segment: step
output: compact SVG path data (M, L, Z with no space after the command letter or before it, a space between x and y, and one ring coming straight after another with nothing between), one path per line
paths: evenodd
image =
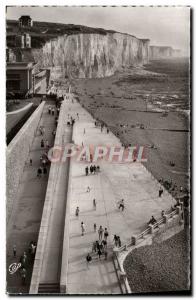
M60 292L60 287L59 283L41 283L40 285L39 283L38 294L59 294Z

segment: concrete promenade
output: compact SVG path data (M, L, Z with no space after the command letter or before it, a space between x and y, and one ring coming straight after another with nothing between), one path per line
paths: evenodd
M68 200L70 205L69 242L68 264L67 293L74 294L82 293L101 294L117 294L121 292L118 283L112 259L113 235L116 234L120 236L122 244L130 240L132 235L140 233L142 229L146 228L146 224L152 215L156 218L160 218L162 210L168 210L175 202L165 190L161 198L157 197L160 185L156 181L141 163L119 164L114 164L104 161L99 162L100 168L100 174L85 176L85 167L91 163L77 162L72 158L70 172L70 195ZM74 124L73 140L76 145L111 145L119 146L120 142L111 132L107 134L105 128L102 133L100 128L95 127L94 120L86 110L82 108L79 103L74 102L69 108L68 113L77 120L75 125ZM98 240L98 233L92 229L95 222L98 230L100 225L107 228L109 232L108 245L108 258L106 261L103 256L100 261L95 253L93 255L93 260L87 268L86 259L87 252L91 252L93 242ZM118 203L123 197L125 204L125 209L122 213L118 208ZM81 234L81 222L83 221L85 225L85 233L83 237ZM77 205L80 210L79 217L74 216ZM97 204L96 210L93 207L93 200L95 197ZM91 192L86 192L89 185ZM75 114L79 113L79 121Z
M37 241L44 203L48 177L48 175L42 175L42 178L37 178L37 169L40 165L40 156L45 150L41 147L40 142L42 138L47 139L50 145L53 145L54 139L52 132L55 128L55 116L48 115L48 106L50 103L45 105L38 127L42 124L45 128L45 133L43 137L40 134L38 129L36 133L23 171L23 173L19 183L18 194L16 195L12 214L10 220L7 226L7 271L10 264L20 261L20 257L25 250L28 256L28 250L30 241ZM29 293L29 286L31 278L32 266L32 261L30 261L28 257L27 264L27 281L25 286L22 286L21 277L19 271L18 271L12 275L7 272L7 292L12 293ZM13 256L13 245L16 245L16 257ZM32 166L30 166L29 161L30 157L32 160ZM49 166L48 168L48 174L49 172Z

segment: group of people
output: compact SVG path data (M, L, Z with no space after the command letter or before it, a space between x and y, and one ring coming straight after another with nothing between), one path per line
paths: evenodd
M97 172L100 172L100 166L99 165L95 166L96 165L91 165L90 167L86 166L85 169L85 173L87 177L90 173L92 175L93 174L97 174Z
M44 175L47 175L48 171L47 170L47 166L49 163L48 156L48 152L50 148L49 140L42 138L40 142L40 145L42 149L45 149L45 152L40 155L40 165L37 170L37 177L40 178L42 177L42 173ZM52 115L55 115L55 108L51 106L49 106L48 109L48 113ZM45 127L44 126L40 126L40 128L39 128L41 136L44 136L45 131ZM56 122L56 126L58 122L58 116L60 109L60 108L58 105L56 110L57 112L57 117L55 118ZM53 137L55 137L56 133L56 129L54 129L52 133ZM30 165L32 165L32 159L30 159Z
M93 254L97 254L97 255L100 260L103 255L106 261L108 256L107 245L107 241L109 234L107 228L103 229L102 225L101 224L98 230L98 240L94 241L92 245L92 254L88 253L86 257L87 267L91 260L92 262L92 256ZM96 224L94 224L94 232L96 232Z
M48 153L47 151L45 152L44 153L40 155L40 165L37 170L37 177L40 178L41 178L43 173L43 175L47 175L47 166L49 163L48 157Z
M35 258L36 250L37 246L36 242L32 241L29 243L28 252L28 256L25 250L21 256L19 261L21 265L19 269L21 277L22 283L22 285L25 285L26 283L27 270L29 263L33 262ZM16 245L13 245L13 255L15 259L17 255L17 250Z
M157 221L154 216L151 216L151 218L147 224L148 225L155 225L156 223L156 227L160 227L159 226L157 223ZM163 209L161 212L161 217L163 218L165 216L165 212Z
M48 113L54 116L55 114L55 108L51 106L49 106L48 109ZM57 108L57 116L59 112L59 108Z
M96 128L97 127L100 127L101 132L103 132L104 128L105 126L106 128L107 135L109 132L109 130L107 126L102 122L98 120L97 119L94 123Z
M75 118L73 118L68 112L68 118L67 125L72 125L72 127L75 123ZM79 115L77 112L77 119L79 119Z
M50 147L49 143L47 139L43 140L45 139L41 139L41 148L46 148L48 151Z
M121 240L119 235L118 237L115 233L114 238L115 239L113 239L115 247L121 247Z
M154 217L153 215L147 224L148 225L153 225L157 223L157 221Z

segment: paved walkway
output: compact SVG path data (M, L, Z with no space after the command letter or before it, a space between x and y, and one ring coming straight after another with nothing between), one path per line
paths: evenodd
M46 189L47 185L48 175L42 176L42 178L37 178L37 169L40 164L40 156L43 151L40 145L41 137L39 132L37 132L32 144L28 158L26 162L20 182L18 191L18 195L16 195L16 200L14 204L12 215L9 223L7 227L7 271L10 264L14 262L19 262L20 258L24 251L28 252L28 248L30 241L37 241L44 202ZM19 271L12 275L7 272L7 291L11 293L28 293L32 269L32 263L28 258L27 273L27 285L22 287ZM54 139L52 133L55 127L55 116L48 115L47 108L48 104L46 102L44 109L38 128L41 124L45 126L45 130L44 139L48 139L49 144L53 145ZM16 245L17 250L17 254L16 258L13 257L13 253L12 251L13 245ZM32 158L33 162L32 166L29 165L29 159Z
M99 164L101 169L100 174L85 176L85 167L91 165L83 162L79 163L72 159L71 168L70 226L68 278L68 293L73 294L84 293L99 294L113 294L120 293L120 289L118 283L113 264L110 249L108 259L106 262L103 256L100 261L94 253L93 260L87 268L85 257L91 251L93 242L98 239L98 233L93 231L93 224L96 223L98 229L100 225L107 228L109 232L109 248L113 247L113 235L116 234L121 237L122 244L129 240L133 234L137 234L144 228L151 215L160 218L162 210L168 210L175 201L164 191L163 195L160 199L158 196L159 185L141 163L122 164L124 165L113 164L103 161ZM69 112L77 121L76 113L79 113L79 119L74 126L74 130L73 139L76 144L93 145L119 145L119 140L111 133L101 132L100 128L96 128L94 124L94 120L78 103L74 103ZM118 203L124 197L125 205L125 209L122 213L118 208ZM81 229L80 225L82 221L85 223L86 232L84 236L81 235ZM77 205L80 209L79 217L74 216ZM94 197L97 202L97 207L94 211L93 204ZM88 194L86 191L88 186L92 189Z

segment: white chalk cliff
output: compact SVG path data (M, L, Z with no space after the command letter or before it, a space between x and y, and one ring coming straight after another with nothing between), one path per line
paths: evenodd
M118 33L94 34L95 33L89 34L80 33L82 34L63 35L51 40L47 41L41 49L32 49L33 59L41 65L39 66L50 68L54 71L58 72L64 76L68 76L74 78L92 78L109 76L113 75L116 71L126 67L142 65L148 63L149 59L149 40L139 39L131 35Z

